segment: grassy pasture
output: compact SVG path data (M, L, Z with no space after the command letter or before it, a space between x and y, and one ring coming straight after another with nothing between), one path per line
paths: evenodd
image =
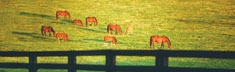
M197 50L230 51L235 51L235 4L235 0L161 0L84 0L65 0L67 1L59 0L0 0L0 51L59 51L86 50L118 49L130 50L154 50L160 48L160 44L156 45L156 48L149 48L149 38L153 35L166 35L171 41L173 50ZM224 68L235 69L235 61L233 60L198 58L170 58L170 66L184 67L185 66L194 67L217 68ZM134 28L134 33L129 35L117 35L113 34L118 40L118 46L104 46L103 37L110 34L106 34L106 28L108 24L116 24L120 25L124 33L128 25L132 25ZM117 56L118 65L154 65L154 57L133 57ZM66 43L62 43L56 42L56 37L42 36L40 30L42 25L52 26L56 32L64 32L68 34L70 42ZM96 17L99 23L99 27L80 27L74 28L72 23L74 19L81 19L85 25L85 17ZM104 64L104 57L100 56L94 57L77 57L77 62L83 64ZM67 63L66 57L39 57L39 63ZM60 10L67 10L71 15L71 20L66 20L60 17L60 21L56 21L55 13ZM27 63L27 58L16 58L0 57L0 62L14 62ZM14 69L0 69L0 71L13 72L23 72L28 70ZM40 72L66 72L66 70L47 70L41 69ZM166 43L164 49L168 49Z

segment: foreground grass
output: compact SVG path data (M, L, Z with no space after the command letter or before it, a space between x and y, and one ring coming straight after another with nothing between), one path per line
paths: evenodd
M106 0L92 0L84 1L80 0L76 1L71 0L63 2L61 1L40 1L42 0L35 1L27 0L29 1L13 0L0 0L0 36L0 51L59 51L82 50L120 49L133 50L152 50L158 48L149 48L149 37L153 35L164 35L170 38L172 44L173 50L203 50L226 51L235 51L235 35L234 6L234 0L209 0L205 1L191 0L163 0L165 1L158 0L154 1L150 0L112 0L114 1ZM204 59L170 58L170 66L190 66L195 67L218 68L235 68L235 60ZM106 28L108 24L119 24L122 28L124 34L126 25L132 25L134 28L134 33L129 35L112 35L117 37L118 41L118 47L104 46L103 37L107 35ZM41 36L40 29L42 25L49 25L53 27L56 32L64 32L68 34L70 42L66 43L58 43L54 37L49 37ZM129 65L133 64L142 65L153 65L154 58L149 57L141 59L140 57L119 57L118 65ZM81 19L85 24L85 17L97 17L99 23L99 27L84 27L74 28L71 22L75 19ZM104 64L104 57L78 57L78 63L91 64ZM55 21L55 12L59 10L65 10L69 11L73 20L65 20L63 18L59 21ZM66 63L67 58L47 57L49 58L39 58L39 62L46 63ZM20 62L27 63L27 58L10 58L0 57L0 62ZM215 66L210 64L217 64Z

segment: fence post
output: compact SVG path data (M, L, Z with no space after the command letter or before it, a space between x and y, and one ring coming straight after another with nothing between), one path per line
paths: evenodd
M109 54L106 54L106 65L107 69L106 72L115 72L114 69L114 68L116 64L116 55L113 54L111 50L108 51L110 52L106 52Z
M29 68L29 72L37 72L37 66L36 68L37 60L37 56L29 56L29 63L30 67Z
M76 72L76 56L72 55L71 55L69 56L68 57L68 63L69 67L68 65L69 69L68 67L68 72Z
M155 60L156 65L155 63L157 70L157 72L166 72L164 71L168 69L165 68L168 68L168 57L166 56L156 56L156 62Z

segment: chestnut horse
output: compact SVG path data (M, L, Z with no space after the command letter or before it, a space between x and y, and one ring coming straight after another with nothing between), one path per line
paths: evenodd
M53 32L53 36L55 37L55 32L51 26L46 27L48 26L42 26L41 29L41 34L44 36L46 36L46 32L49 32L49 36L51 36L51 32Z
M113 42L114 44L115 42L115 47L117 44L117 39L113 36L105 36L104 39L104 45L107 46L107 44L108 46L107 41L111 41L111 47Z
M87 17L86 20L86 28L88 25L88 23L93 23L91 24L89 25L95 24L95 26L98 26L98 23L96 17Z
M79 27L80 24L83 28L83 24L81 20L79 20L75 19L74 22L74 26L76 29L76 25L77 23Z
M61 42L60 41L60 40L58 39L63 38L63 41L67 41L68 42L69 41L68 37L66 33L57 33L56 35L57 41Z
M133 29L132 26L127 26L126 29L126 34L133 33Z
M107 27L107 33L111 32L110 33L112 34L113 29L115 32L116 30L116 34L118 34L118 30L120 35L122 34L122 32L121 27L118 25L109 24ZM110 31L111 29L112 31Z
M151 36L150 41L150 48L151 48L152 44L154 48L154 42L161 43L161 47L159 48L164 48L164 43L167 42L168 44L168 46L171 50L171 44L169 39L167 39L169 38L165 36L161 36L153 35L155 36Z
M69 19L71 19L71 17L69 13L70 12L64 11L57 11L56 14L56 20L59 20L59 16L64 16L65 20L68 15Z

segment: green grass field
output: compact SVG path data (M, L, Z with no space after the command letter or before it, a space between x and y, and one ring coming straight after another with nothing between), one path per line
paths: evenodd
M100 50L104 49L123 50L156 50L161 46L157 43L156 48L150 48L149 43L150 36L155 35L163 35L168 37L171 41L173 50L198 50L221 51L235 51L235 4L235 0L162 0L65 0L67 1L59 0L0 0L0 51L60 51L83 50ZM220 68L231 69L235 69L235 60L212 59L202 58L170 58L169 66L184 67ZM135 33L127 35L117 35L113 34L118 40L118 46L104 46L104 42L103 37L107 35L106 30L108 24L116 24L120 25L124 33L128 25L132 25ZM118 56L117 65L154 65L154 57L132 57ZM60 42L62 43L56 42L56 37L41 36L41 25L52 26L56 32L62 32L67 33L70 41L66 43ZM86 17L96 17L99 23L99 27L80 27L74 28L72 20L77 19L81 19L85 23ZM91 57L77 57L77 62L80 64L104 64L105 57L99 56L94 57L90 56ZM67 63L67 57L39 57L39 63ZM71 20L65 20L61 16L60 21L56 21L56 12L61 10L67 10L71 16ZM27 58L18 58L0 57L0 62L12 62L27 63ZM0 69L0 71L9 72L21 72L28 71L23 69ZM40 69L39 72L66 72L66 70L50 70ZM168 49L166 43L164 49Z

